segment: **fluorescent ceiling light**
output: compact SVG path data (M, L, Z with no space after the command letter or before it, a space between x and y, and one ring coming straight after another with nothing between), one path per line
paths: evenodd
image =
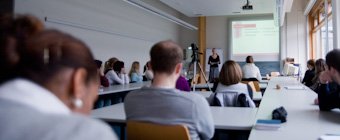
M198 28L186 22L175 17L160 10L139 0L123 0L126 2L132 5L137 7L154 14L159 16L165 19L175 23L191 30L197 30Z

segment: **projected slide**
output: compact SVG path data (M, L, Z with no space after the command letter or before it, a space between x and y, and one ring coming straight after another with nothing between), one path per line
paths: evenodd
M232 21L232 38L231 43L232 49L232 59L239 61L244 61L246 56L253 55L256 61L277 61L279 58L279 28L275 26L273 20L256 20L252 21Z

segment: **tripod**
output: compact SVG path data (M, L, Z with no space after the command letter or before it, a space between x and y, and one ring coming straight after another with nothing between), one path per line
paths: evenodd
M206 83L207 88L208 86L209 91L212 91L208 83L209 83L204 72L200 63L196 63L200 60L194 58L193 61L192 61L194 65L194 78L192 79L195 79L196 75L196 71L197 67L196 69L197 64L198 64L200 72L203 76L204 79ZM193 91L197 90L196 89L196 82L193 82Z

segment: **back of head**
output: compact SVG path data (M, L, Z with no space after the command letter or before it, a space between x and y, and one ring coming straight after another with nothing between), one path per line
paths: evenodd
M81 68L85 69L87 73L86 78L86 82L93 80L98 79L96 64L94 63L94 59L90 51L86 45L81 41L67 34L54 30L46 30L34 36L27 41L27 46L21 56L21 59L18 65L22 77L26 78L37 83L41 85L47 83L54 78L57 74L65 69L76 69Z
M253 57L251 56L247 56L246 59L246 63L254 63Z
M123 67L124 69L124 62L120 61L116 61L113 66L113 70L118 73L120 72Z
M315 66L315 60L313 59L311 59L307 61L307 64L314 68Z
M94 62L95 62L98 69L101 68L102 62L103 61L98 60L94 60Z
M328 67L332 67L338 71L339 73L340 71L340 51L339 49L335 49L331 51L326 55L326 62L328 66Z
M158 43L157 43L151 48L150 52L151 62L151 66L154 73L164 73L169 74L169 75L173 73L177 64L181 63L183 58L183 52L180 46L175 43L176 42L170 41L162 41Z
M319 73L326 70L326 63L324 59L318 59L317 61L316 59L315 66L315 70L316 74L320 74Z
M118 61L118 59L114 57L111 58L105 62L104 69L104 73L108 72L109 70L113 69L113 66L116 61Z
M232 60L228 60L223 64L219 77L219 81L224 85L230 85L239 83L242 79L242 71L239 65L239 64Z

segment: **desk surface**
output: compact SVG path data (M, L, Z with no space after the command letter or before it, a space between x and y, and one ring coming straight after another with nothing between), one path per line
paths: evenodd
M279 77L271 79L266 90L263 98L260 105L257 115L256 119L270 119L272 110L280 106L284 106L288 113L287 119L286 123L282 124L278 131L271 131L257 130L253 128L249 137L249 140L256 140L273 139L277 140L284 139L301 139L316 140L320 136L327 133L335 134L339 134L340 126L340 111L326 112L320 112L318 106L313 104L314 99L317 97L316 93L308 88L304 90L289 90L284 88L284 86L294 85L295 86L304 86L294 78L284 77ZM278 83L282 88L278 90L275 88Z
M214 124L216 129L237 130L251 130L252 127L254 123L256 114L257 112L257 108L249 108L227 107L211 107L212 117L213 115ZM104 120L104 121L108 122L125 123L126 119L126 117L123 103L119 103L114 105L97 109L96 109L92 111L92 117Z
M112 85L108 87L104 87L102 92L101 90L98 95L103 95L107 94L123 92L128 91L139 89L144 86L150 85L152 83L149 81L145 81L147 82L138 83L134 83L119 85Z

